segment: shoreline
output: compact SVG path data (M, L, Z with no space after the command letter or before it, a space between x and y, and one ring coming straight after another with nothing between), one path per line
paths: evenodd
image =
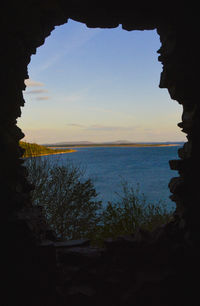
M24 156L24 158L35 157L45 156L52 155L65 154L77 152L77 150L74 150L72 149L68 151L55 152L43 153L36 153L29 156Z
M52 155L65 154L77 152L76 148L96 148L105 147L103 148L112 147L133 147L138 148L147 147L151 148L152 147L168 147L179 146L183 145L178 143L177 144L173 143L174 144L164 144L160 143L162 144L109 144L111 145L107 144L87 145L77 145L59 147L53 146L48 146L47 148L54 150L56 151L54 152L38 153L34 153L28 156L24 156L23 158L36 157ZM61 148L64 149L69 149L58 152Z

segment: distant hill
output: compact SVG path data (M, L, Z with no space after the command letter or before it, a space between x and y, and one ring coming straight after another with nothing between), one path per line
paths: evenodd
M93 142L87 141L68 141L70 142L65 142L55 143L58 144L74 144L72 145L77 144L84 144L82 145L87 144L93 144Z
M107 144L127 144L125 143L129 144L133 143L133 142L126 140L119 140L115 141L111 141L99 142L83 141L67 141L48 144L42 144L45 146L58 146L75 145L91 145L102 144L100 145Z
M133 142L126 140L118 140L116 141L102 142L102 144L116 144L114 145L119 144L129 144L133 143Z
M178 144L176 145L181 145L185 142L133 142L126 140L116 140L118 141L103 142L99 142L81 141L72 141L66 142L68 141L55 143L49 144L44 144L44 146L49 147L67 147L86 146L150 146L169 145L173 145Z

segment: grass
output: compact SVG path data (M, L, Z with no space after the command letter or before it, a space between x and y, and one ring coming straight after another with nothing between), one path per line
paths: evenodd
M53 149L40 145L34 143L30 143L21 141L19 142L20 146L24 149L24 152L23 157L25 158L29 157L33 157L47 155L65 153L69 153L76 152L76 150L68 149Z

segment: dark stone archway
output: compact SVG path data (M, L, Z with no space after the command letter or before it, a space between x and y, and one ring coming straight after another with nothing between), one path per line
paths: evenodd
M48 0L42 1L30 0L3 3L1 9L1 35L2 39L1 54L1 119L0 123L1 143L1 166L0 177L1 181L2 223L6 238L6 254L7 270L4 277L9 276L8 281L4 282L10 294L6 295L8 306L14 296L16 305L80 305L85 301L89 305L157 305L169 305L198 304L198 292L195 277L199 271L198 254L199 236L199 182L198 177L200 165L199 156L199 141L200 114L198 96L198 20L197 15L198 7L183 4L177 8L162 4L128 1L119 2L107 1L80 1ZM105 250L91 248L86 241L76 242L74 246L55 243L51 233L43 221L39 209L32 207L29 194L32 187L28 183L26 178L27 174L21 157L23 153L18 144L19 140L23 138L23 134L16 124L16 119L22 114L20 109L24 104L22 92L25 88L24 79L28 78L27 69L31 56L56 26L66 23L69 18L82 22L89 27L113 28L121 24L125 30L157 29L161 42L159 61L163 64L160 83L160 88L167 88L172 99L183 105L182 122L178 124L187 135L188 141L179 151L179 160L170 161L171 169L178 170L179 176L172 179L169 184L172 200L176 202L175 220L150 234L139 232L136 236L119 238L115 241L108 239Z

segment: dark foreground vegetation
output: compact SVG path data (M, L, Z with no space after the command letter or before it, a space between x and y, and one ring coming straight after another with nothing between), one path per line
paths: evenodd
M26 165L28 169L30 182L36 187L32 192L32 200L34 205L38 205L42 207L47 222L55 232L57 236L60 240L72 239L89 238L93 244L102 246L104 239L111 237L116 238L117 236L135 233L140 228L150 231L163 224L169 222L172 218L172 213L167 208L165 203L161 201L153 204L148 202L144 195L140 193L139 188L135 189L126 182L124 180L121 185L121 190L116 193L116 200L112 202L108 202L106 206L99 201L92 180L84 177L84 172L82 168L71 163L60 165L58 160L51 163L50 159L43 157L30 157L26 159Z

